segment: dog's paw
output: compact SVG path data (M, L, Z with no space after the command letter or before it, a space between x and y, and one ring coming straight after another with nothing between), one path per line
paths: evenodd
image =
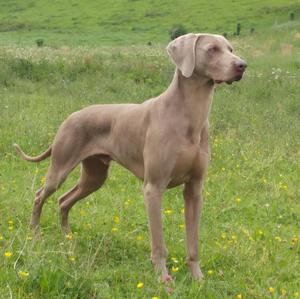
M191 271L192 280L193 279L198 281L202 281L204 278L204 276L201 271L202 270L194 272L192 273Z
M198 262L189 262L188 265L190 269L191 277L195 280L201 281L204 277L203 274L201 270Z
M162 274L161 278L161 282L166 283L173 281L173 280L172 276L167 273L168 274Z

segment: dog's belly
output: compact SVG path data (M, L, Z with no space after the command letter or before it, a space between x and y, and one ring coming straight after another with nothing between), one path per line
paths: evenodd
M131 172L137 177L142 180L144 179L144 163L142 147L141 145L134 145L131 143L126 142L120 143L120 144L116 142L114 145L114 150L111 151L111 156L113 160L127 169Z
M118 163L127 169L135 175L135 176L141 180L145 179L144 178L144 165L141 163L122 163L121 161L117 161Z

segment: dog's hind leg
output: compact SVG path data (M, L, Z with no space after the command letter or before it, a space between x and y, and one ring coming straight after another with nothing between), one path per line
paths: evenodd
M46 176L45 185L36 192L36 194L32 213L30 226L32 229L37 231L39 227L40 218L42 211L43 206L47 198L53 194L60 186L64 182L68 175L72 170L80 161L73 159L66 160L64 165L57 162L55 156L53 156L52 162L47 172Z
M58 171L54 168L51 165L46 175L46 179L44 187L40 188L36 193L33 209L31 219L30 227L35 230L38 230L39 226L40 218L42 211L43 206L47 198L53 194L59 187L64 181L69 173L72 169L72 168L68 169L64 169L64 171Z
M81 176L79 182L69 191L62 196L59 200L60 209L61 215L61 222L62 230L66 233L70 231L68 219L68 215L70 210L75 203L81 199L87 196L101 187L106 180L109 166L110 165L105 163L97 156L91 156L82 161Z

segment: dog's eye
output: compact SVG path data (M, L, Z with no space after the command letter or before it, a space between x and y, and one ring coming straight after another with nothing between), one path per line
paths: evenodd
M209 51L207 52L214 53L219 51L219 48L215 46L211 47L207 50Z
M233 50L232 47L231 49L230 47L229 50L232 54Z

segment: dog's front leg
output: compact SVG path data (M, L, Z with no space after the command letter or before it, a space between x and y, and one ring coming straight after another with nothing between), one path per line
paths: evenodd
M185 184L184 192L185 210L186 233L187 251L187 263L190 269L192 277L199 280L203 278L203 274L202 273L199 265L198 250L198 231L199 221L202 205L202 197L201 195L202 181L197 180L193 180Z
M168 272L166 265L167 251L164 241L163 234L161 214L161 208L162 196L165 188L163 188L154 184L146 182L143 188L145 203L148 215L151 237L151 259L157 271L162 274L161 278L164 283L172 279Z

